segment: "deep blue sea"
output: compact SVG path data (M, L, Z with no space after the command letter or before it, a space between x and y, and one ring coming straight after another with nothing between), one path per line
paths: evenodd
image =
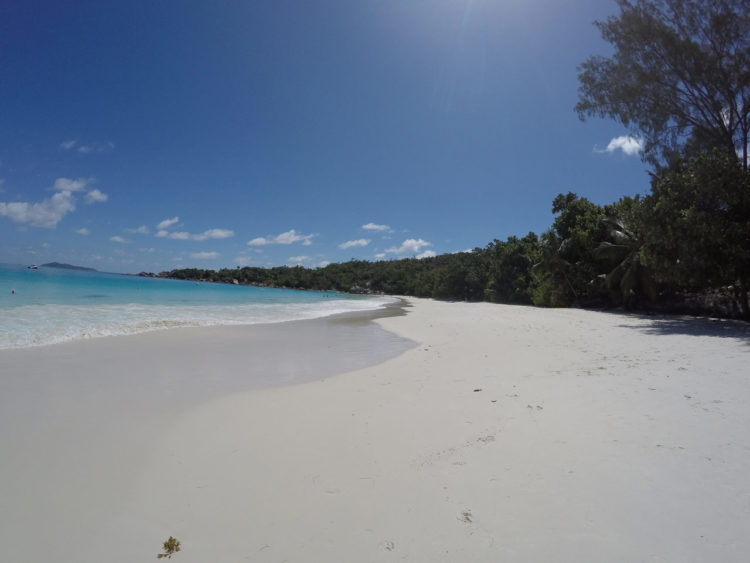
M0 350L45 345L79 339L132 334L178 327L255 324L316 318L340 313L376 309L393 301L386 297L358 296L332 292L302 291L162 279L41 267L35 271L23 266L0 264Z

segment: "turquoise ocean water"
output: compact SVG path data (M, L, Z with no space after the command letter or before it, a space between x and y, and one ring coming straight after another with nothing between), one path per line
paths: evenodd
M133 334L176 327L189 327L256 324L316 318L340 313L376 309L394 301L388 297L357 296L332 292L301 291L194 282L50 268L31 270L24 266L0 264L0 350L45 345L85 338Z

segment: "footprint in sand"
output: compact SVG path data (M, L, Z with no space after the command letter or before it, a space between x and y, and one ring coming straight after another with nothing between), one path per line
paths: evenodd
M458 518L461 521L465 523L470 524L473 522L473 516L471 512L471 510L466 510L462 512Z
M393 551L395 550L395 546L394 542L390 541L384 541L380 546L380 548L384 551Z

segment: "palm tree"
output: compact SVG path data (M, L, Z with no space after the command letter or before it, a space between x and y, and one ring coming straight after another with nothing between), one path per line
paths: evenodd
M627 308L631 308L635 303L639 295L645 295L651 300L656 299L656 289L650 269L642 263L641 253L644 243L634 230L629 229L625 222L621 219L616 217L606 217L603 221L611 226L610 236L614 242L604 241L596 248L594 253L597 258L607 261L615 267L605 276L606 286L612 290L619 289L623 304Z
M541 277L550 279L554 282L564 281L566 286L572 294L574 303L577 303L579 297L565 270L571 270L572 265L561 256L566 247L567 240L560 241L559 237L550 231L548 231L541 236L542 242L540 249L540 261L535 264L531 267L531 272Z

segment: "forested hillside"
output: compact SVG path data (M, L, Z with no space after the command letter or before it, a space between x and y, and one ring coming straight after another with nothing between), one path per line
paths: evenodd
M191 269L164 272L167 277L309 289L388 293L446 299L558 306L612 306L708 313L750 319L750 173L748 169L748 140L750 133L750 3L733 0L686 2L671 0L617 0L621 13L596 24L614 52L610 57L592 56L579 66L579 101L575 108L581 118L602 117L617 120L643 143L643 158L652 165L650 188L646 193L600 206L573 193L559 194L552 202L553 223L545 233L494 241L473 251L427 258L372 262L354 261L313 269L295 267L223 269L217 272Z

